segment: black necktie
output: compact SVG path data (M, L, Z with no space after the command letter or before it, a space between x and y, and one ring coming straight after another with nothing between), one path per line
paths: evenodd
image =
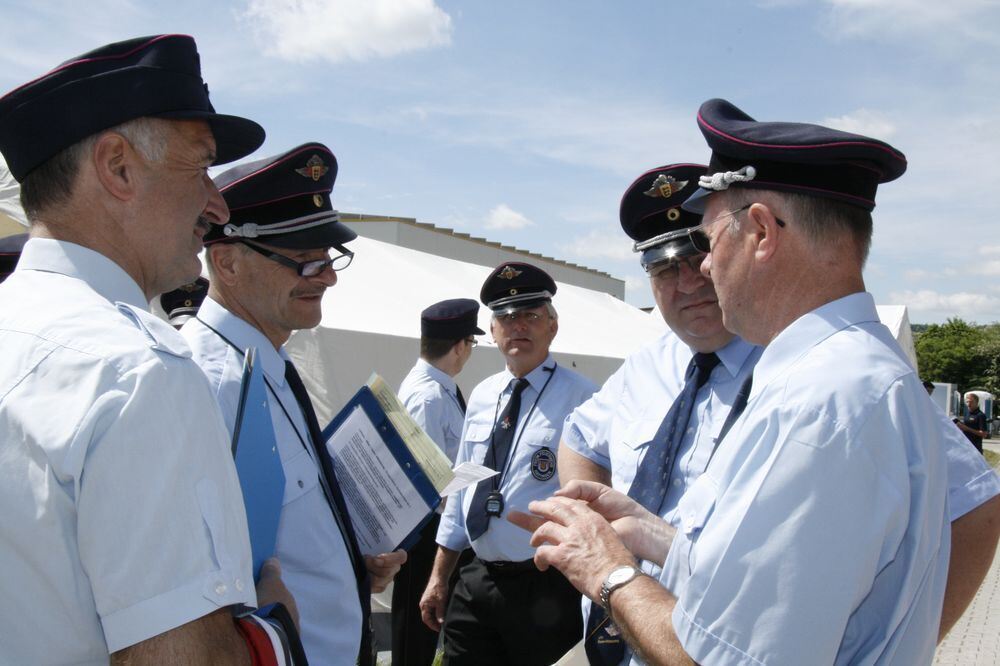
M745 410L752 387L752 381L753 377L751 373L744 381L735 397L733 405L731 409L716 441L716 448L729 431L736 420Z
M628 495L653 513L658 513L665 497L677 454L686 432L698 390L706 383L719 358L713 353L696 353L688 366L684 387L671 406L653 438L646 446L646 452L632 483ZM597 604L592 604L587 624L585 648L590 664L605 665L619 664L624 657L625 644L620 635L610 622L605 610Z
M471 541L476 540L486 532L490 518L486 511L486 503L488 495L499 487L502 474L517 427L522 392L530 384L525 378L512 380L513 387L509 401L500 415L492 433L490 446L486 453L484 464L502 473L487 481L483 481L478 484L470 506L467 521L467 528Z
M465 412L466 414L467 408L466 402L461 391L460 387L456 384L456 396L462 412L464 416Z
M328 491L328 498L334 518L340 529L352 560L362 612L362 633L359 651L359 664L372 663L370 579L349 518L349 514L337 481L331 458L327 452L321 430L306 389L299 375L290 361L285 361L285 377L300 407L309 431L309 437L313 445L311 453L320 465L321 475L325 478L324 489Z

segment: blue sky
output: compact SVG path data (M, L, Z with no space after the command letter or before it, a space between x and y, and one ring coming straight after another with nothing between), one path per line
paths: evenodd
M253 118L266 128L269 138L254 159L315 139L329 145L341 163L333 201L340 210L410 217L597 268L627 280L627 301L640 306L652 305L649 288L617 220L622 191L643 171L665 163L706 160L709 155L693 118L701 101L722 96L758 119L818 122L886 139L909 156L908 174L880 189L873 249L865 277L878 302L908 304L911 322L938 322L956 315L982 324L1000 320L1000 245L995 198L1000 189L1000 83L995 57L1000 49L1000 3L990 0L812 0L633 1L267 0L142 2L130 0L0 2L0 88L8 90L70 57L107 42L146 34L181 32L195 36L216 109Z

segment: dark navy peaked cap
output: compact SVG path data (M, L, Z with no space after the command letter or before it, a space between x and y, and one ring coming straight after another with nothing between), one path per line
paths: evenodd
M693 194L698 191L700 177L707 173L704 165L683 163L659 167L646 172L632 183L622 197L620 208L620 223L626 234L635 241L633 251L641 252L640 263L647 270L662 262L701 253L691 244L689 235L675 233L688 228L698 226L701 222L701 215L683 210L681 206Z
M421 337L445 340L457 340L465 338L470 335L481 335L486 333L477 326L479 304L475 300L463 298L442 301L427 307L421 314Z
M160 305L168 317L170 322L175 328L179 328L189 319L195 316L208 293L209 281L200 276L196 281L182 286L172 291L160 295Z
M480 300L496 314L504 314L535 307L544 303L550 302L557 289L555 282L545 271L530 264L519 262L507 262L495 268L487 278L481 290Z
M200 62L194 38L183 35L160 35L133 39L104 46L67 61L46 74L15 89L0 99L0 148L14 177L20 182L30 172L66 148L93 134L133 119L145 116L179 120L205 120L209 125L216 141L217 165L230 162L250 154L262 144L265 136L263 128L252 120L214 113L207 86L201 77Z
M22 252L23 248L29 237L28 233L22 233L0 238L0 282L6 279L15 269Z
M878 184L892 181L904 173L907 165L905 156L887 143L871 138L812 124L785 122L758 122L729 102L720 98L704 102L698 113L698 124L712 152L707 175L700 182L703 189L686 202L684 208L699 213L704 210L704 197L732 186L797 193L839 200L871 211L875 205L875 196Z
M224 226L215 225L205 237L205 243L247 240L276 247L295 249L315 249L341 246L357 237L355 232L339 221L338 212L333 209L330 197L338 169L336 158L324 144L314 142L302 145L282 154L234 167L216 177L215 182L230 209L230 221Z

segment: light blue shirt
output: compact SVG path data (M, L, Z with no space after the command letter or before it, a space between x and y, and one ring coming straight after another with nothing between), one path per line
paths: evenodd
M933 658L947 573L950 544L945 444L940 422L920 382L888 330L878 320L871 295L858 293L828 304L796 320L769 344L755 368L753 389L745 412L722 443L705 473L694 482L678 504L680 526L660 579L678 600L672 618L680 643L695 662L718 664L803 663L929 664Z
M471 546L479 558L488 561L523 561L533 558L535 549L529 545L531 534L509 523L504 516L511 507L526 512L529 502L550 497L559 488L558 473L547 480L536 479L531 472L532 459L543 447L548 449L555 458L565 416L592 395L597 388L591 381L564 366L557 365L550 355L544 362L525 376L529 383L521 395L521 407L506 470L498 487L504 498L504 510L502 516L491 518L487 531L475 541L470 541L466 527L466 519L476 486L464 489L446 503L437 535L437 544L458 551ZM467 416L456 463L469 461L483 465L497 417L503 410L511 394L510 384L514 377L507 369L482 381L473 391L468 400Z
M148 313L141 289L129 275L103 255L74 244L46 239L29 240L15 272L0 288L0 534L1 662L16 664L107 664L110 654L234 604L255 604L249 543L242 498L223 421L204 376L197 368L183 339L168 324Z
M408 412L428 435L454 464L456 459L463 427L464 415L457 397L457 387L453 378L423 359L419 359L404 379L397 394Z
M215 329L240 349L255 347L267 382L271 416L286 481L275 552L281 564L283 581L295 598L300 615L300 635L310 663L354 665L360 644L362 615L355 578L347 545L332 514L319 479L319 469L303 442L308 442L308 428L292 390L285 380L285 361L290 359L284 349L277 350L259 330L208 298L204 302L196 318L188 321L181 330L194 352L194 357L208 377L230 432L234 426L242 376L243 354L210 329Z

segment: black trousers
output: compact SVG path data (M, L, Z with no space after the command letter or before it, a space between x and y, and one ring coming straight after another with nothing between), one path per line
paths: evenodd
M500 666L505 665L528 666L551 666L581 639L583 630L580 603L581 596L557 570L538 571L531 561L499 565L486 563L477 558L462 568L449 605L444 624L444 664L452 666Z
M430 666L435 656L438 640L438 633L433 631L423 623L418 605L429 579L437 548L435 540L440 520L439 514L435 514L421 532L419 540L408 552L408 558L395 577L392 598L392 666Z

